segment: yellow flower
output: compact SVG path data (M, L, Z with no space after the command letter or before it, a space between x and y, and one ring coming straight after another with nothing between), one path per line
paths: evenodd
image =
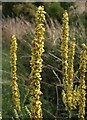
M17 81L16 72L17 69L16 66L17 54L16 56L17 47L16 38L14 34L12 37L10 51L10 56L11 70L11 78L12 82L11 80L12 85L12 89L13 101L15 109L16 110L18 111L16 112L20 112L21 108L20 107L20 101L19 94Z
M42 93L40 90L40 81L42 78L41 79L41 74L40 74L42 71L42 61L43 61L41 57L43 52L44 52L44 40L43 42L44 38L44 32L45 30L43 22L45 20L45 16L46 12L45 13L44 8L43 6L39 6L36 12L36 28L35 37L33 41L32 40L33 49L32 47L32 52L31 63L30 61L31 65L31 72L30 76L32 80L31 79L30 88L30 95L31 93L30 102L30 107L31 115L31 119L36 119L34 118L40 119L42 118L41 105L42 103L40 101L40 96Z
M64 101L65 106L68 111L69 115L70 118L71 116L71 111L75 109L76 109L77 105L79 105L79 109L78 118L81 118L79 119L84 120L85 110L86 93L85 77L85 73L87 68L87 46L84 44L82 44L82 47L83 49L81 53L80 60L80 68L79 66L80 74L80 83L78 87L75 86L75 90L73 86L74 72L74 64L73 66L74 60L75 49L75 45L74 38L71 42L70 45L69 58L68 55L68 39L69 33L68 33L69 31L68 20L69 22L68 18L68 14L66 10L64 14L63 15L62 35L62 43L61 47L62 59L62 69L63 81L63 85L64 89L62 91L63 103Z
M63 80L64 90L62 91L63 101L65 104L67 110L67 94L68 80L68 34L69 30L68 21L68 14L66 10L63 15L63 19L62 30L62 42L61 46L62 56L62 70Z
M62 53L62 69L63 81L66 81L67 80L67 76L68 62L68 34L69 30L68 21L68 14L66 10L65 13L63 15L63 19L62 32L62 43L61 47Z
M85 112L86 102L85 104L86 100L86 90L85 79L85 75L87 64L87 46L84 44L82 44L82 46L83 50L81 51L80 62L80 69L79 67L80 71L80 81L79 79L80 83L79 88L80 95L78 103L79 107L79 111L78 116L80 119L84 120Z

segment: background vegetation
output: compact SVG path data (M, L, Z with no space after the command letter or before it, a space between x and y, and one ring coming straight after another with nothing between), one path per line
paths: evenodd
M51 118L55 119L57 117L61 120L67 120L68 116L67 112L64 107L64 104L62 103L61 92L62 89L59 84L59 81L62 81L62 76L61 71L62 67L61 62L61 32L62 16L65 9L67 9L69 13L70 23L70 35L69 39L73 38L72 37L72 33L73 31L76 39L76 49L74 65L75 65L75 81L74 79L75 85L78 80L79 75L78 71L79 67L79 59L81 50L81 46L82 42L87 44L87 42L85 34L85 29L87 29L87 24L85 18L87 15L86 13L79 15L76 11L75 7L75 3L44 3L40 2L42 3L37 2L39 3L4 3L2 4L3 10L3 21L2 23L3 27L2 44L2 73L3 85L2 94L3 92L2 99L3 101L2 106L2 110L3 110L2 114L3 118L8 118L13 119L14 115L12 99L11 88L10 67L10 51L9 53L10 47L11 35L14 34L17 36L18 47L17 54L18 58L17 65L18 71L17 69L17 74L21 99L21 105L22 105L24 109L22 110L23 116L27 118L28 116L25 107L26 105L29 109L29 86L30 82L29 79L29 75L31 70L30 66L31 52L32 44L31 44L34 37L35 25L35 17L34 19L35 12L38 6L43 4L45 7L45 11L47 12L45 24L46 31L45 34L45 51L43 55L43 69L42 76L43 80L41 82L41 90L44 94L41 96L43 115L43 119L46 120L46 119L50 120ZM77 119L77 111L73 111L73 115L72 120L73 120ZM86 114L85 118L87 119L87 107L86 110ZM86 82L87 80L87 73L86 75ZM28 94L26 98L25 97L26 94ZM87 81L86 84L87 86Z

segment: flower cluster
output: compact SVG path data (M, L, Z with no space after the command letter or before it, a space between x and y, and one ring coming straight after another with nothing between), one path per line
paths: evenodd
M68 34L69 30L68 21L69 21L68 16L68 14L66 10L63 15L63 19L62 30L62 42L61 46L62 56L62 70L63 80L64 90L62 91L63 101L65 105L66 109L68 109L67 100L68 96L67 98L67 94L68 80L68 42L69 32Z
M69 58L68 71L68 75L69 81L68 79L71 89L73 89L73 79L74 75L73 77L74 69L74 64L73 66L74 61L75 47L75 42L73 41L71 41L70 46Z
M73 111L75 109L77 109L78 103L80 97L80 93L78 85L77 87L76 85L74 90L73 88L72 95L72 107Z
M63 81L66 81L68 77L67 75L68 65L68 38L69 34L68 31L69 33L68 19L68 14L66 10L65 13L63 15L63 19L62 32L62 42L61 46L62 54L62 71L63 77Z
M30 105L31 119L38 119L42 118L41 104L42 104L40 100L40 96L42 93L40 90L40 81L42 78L41 79L41 74L40 74L42 71L42 61L43 61L41 57L43 52L44 52L44 40L43 42L44 38L44 32L45 30L43 22L44 22L45 18L46 11L45 13L44 8L43 6L39 6L36 12L36 26L35 37L33 41L32 42L33 47L32 50L31 66L31 72L30 77L31 81L30 86L30 95L31 93L30 101Z
M74 71L74 64L73 66L74 62L75 46L75 43L73 39L70 44L70 50L69 55L68 68L68 86L67 90L68 88L67 93L68 99L67 97L68 101L68 102L70 110L74 109L73 108L73 104L74 105L72 101L73 97L73 85Z
M73 37L71 42L70 45L69 57L68 54L68 44L69 30L68 21L69 23L68 14L66 10L64 14L63 13L63 18L62 33L62 43L61 47L62 55L62 69L63 79L63 83L64 89L62 90L62 94L64 105L65 103L66 110L68 110L69 116L70 118L71 116L71 111L74 109L76 109L77 102L79 98L78 95L79 97L79 93L78 89L75 89L74 91L73 87L74 71L74 64L73 66L74 62L75 47L75 43L74 39L76 38Z
M12 92L13 98L14 106L18 113L19 111L20 113L21 108L20 107L20 103L19 94L17 81L16 72L17 71L16 64L17 57L16 53L17 49L17 44L15 35L12 36L10 51L10 55L11 69L11 77L12 83L11 81L12 85Z
M79 87L80 97L78 103L79 107L79 111L78 116L81 120L84 120L85 110L86 102L85 104L86 100L86 89L85 91L86 87L85 82L84 78L85 80L85 76L87 61L87 46L84 44L82 44L83 49L81 53L80 60L80 69L79 67L80 71L80 83Z

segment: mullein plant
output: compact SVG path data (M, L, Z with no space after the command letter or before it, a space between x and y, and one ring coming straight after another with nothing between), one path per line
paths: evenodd
M84 120L85 113L86 101L86 91L85 78L86 66L87 68L86 64L87 66L87 46L84 44L82 44L82 49L84 50L81 51L80 60L80 69L79 67L80 73L80 78L79 83L80 81L79 85L80 83L79 88L79 92L80 94L78 103L79 107L78 118L80 118L80 120Z
M63 19L62 30L62 42L61 46L62 56L62 69L63 81L64 89L62 91L63 101L65 105L67 110L68 110L68 109L67 105L68 107L67 102L67 94L68 80L68 43L69 31L69 27L68 22L69 20L67 11L65 11L63 15Z
M69 31L69 27L68 22L69 24L69 19L67 11L65 9L64 15L63 13L63 18L62 33L62 42L61 46L62 54L62 67L63 81L64 89L62 91L63 101L65 105L66 109L67 111L68 109L69 117L70 119L71 115L71 110L72 110L74 106L73 101L73 80L74 74L74 70L73 66L74 68L73 62L74 64L74 60L75 48L75 44L74 37L72 40L70 44L70 51L68 54L68 47ZM69 57L68 55L69 53Z
M69 54L68 67L68 84L67 93L68 99L67 97L68 101L69 107L70 112L73 108L74 106L75 108L74 104L75 105L73 102L73 86L74 72L74 62L75 48L75 40L74 42L75 38L74 37L70 43L70 49Z
M10 57L11 69L11 79L12 93L13 100L14 106L14 108L19 114L21 110L20 103L20 99L19 92L18 88L17 79L16 73L17 69L16 65L17 57L16 53L17 49L17 44L15 35L13 35L11 41L10 53Z
M30 96L31 94L30 101L30 105L31 119L34 120L38 119L38 120L42 119L42 115L41 104L42 104L40 100L40 96L42 93L40 90L40 82L42 78L41 79L42 65L42 61L43 61L41 56L42 56L43 51L44 53L44 32L45 30L43 22L44 22L45 18L46 11L45 13L44 8L43 6L39 6L36 12L36 16L35 14L36 20L36 28L34 40L32 42L32 55L30 65L31 63L31 67L30 82L31 80L30 85Z
M66 10L65 13L63 15L63 19L62 32L62 42L61 46L62 54L62 67L63 65L62 69L63 75L63 80L64 82L68 80L68 75L67 77L68 69L68 43L69 31L69 27L68 23L69 19L68 18L68 14Z
M82 45L83 49L81 53L80 60L80 78L79 82L80 80L79 86L75 86L75 88L73 87L74 73L74 63L75 47L75 38L72 38L71 42L70 43L70 50L68 54L68 39L69 35L68 33L69 31L68 20L69 22L68 18L68 14L66 10L64 14L63 15L62 35L62 43L61 47L62 53L62 66L63 82L63 89L62 91L63 101L65 105L66 110L68 110L69 116L70 119L71 117L71 111L75 109L77 109L77 104L79 108L78 114L78 118L81 118L79 119L84 120L85 110L86 90L85 92L86 87L84 78L85 78L86 67L87 61L87 46L84 44Z

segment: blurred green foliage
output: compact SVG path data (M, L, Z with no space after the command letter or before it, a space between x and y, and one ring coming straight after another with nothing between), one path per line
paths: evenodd
M11 18L13 14L14 16L13 5L17 3L9 2L5 2L3 3L2 4L2 14L6 17L11 16Z
M13 6L13 10L16 16L18 16L22 15L23 16L24 14L25 19L30 20L33 18L34 18L36 9L36 6L34 4L30 3L18 3L20 4L16 4Z
M59 2L55 3L57 2L53 3L44 3L45 9L46 10L48 15L54 19L54 18L60 21L61 21L62 16L64 12L64 10L61 6Z
M60 2L61 7L65 10L69 10L70 7L75 5L75 2Z
M33 17L34 18L36 8L40 5L44 5L46 11L48 16L56 19L60 21L61 22L62 15L64 11L64 9L65 9L69 10L67 9L72 5L71 1L70 3L66 2L64 4L60 2L51 2L53 3L49 2L37 2L33 3L19 2L18 3L14 2L6 2L4 3L3 1L2 6L3 6L3 10L2 12L5 17L10 16L10 17L19 16L17 17L23 16L28 20L30 21Z

